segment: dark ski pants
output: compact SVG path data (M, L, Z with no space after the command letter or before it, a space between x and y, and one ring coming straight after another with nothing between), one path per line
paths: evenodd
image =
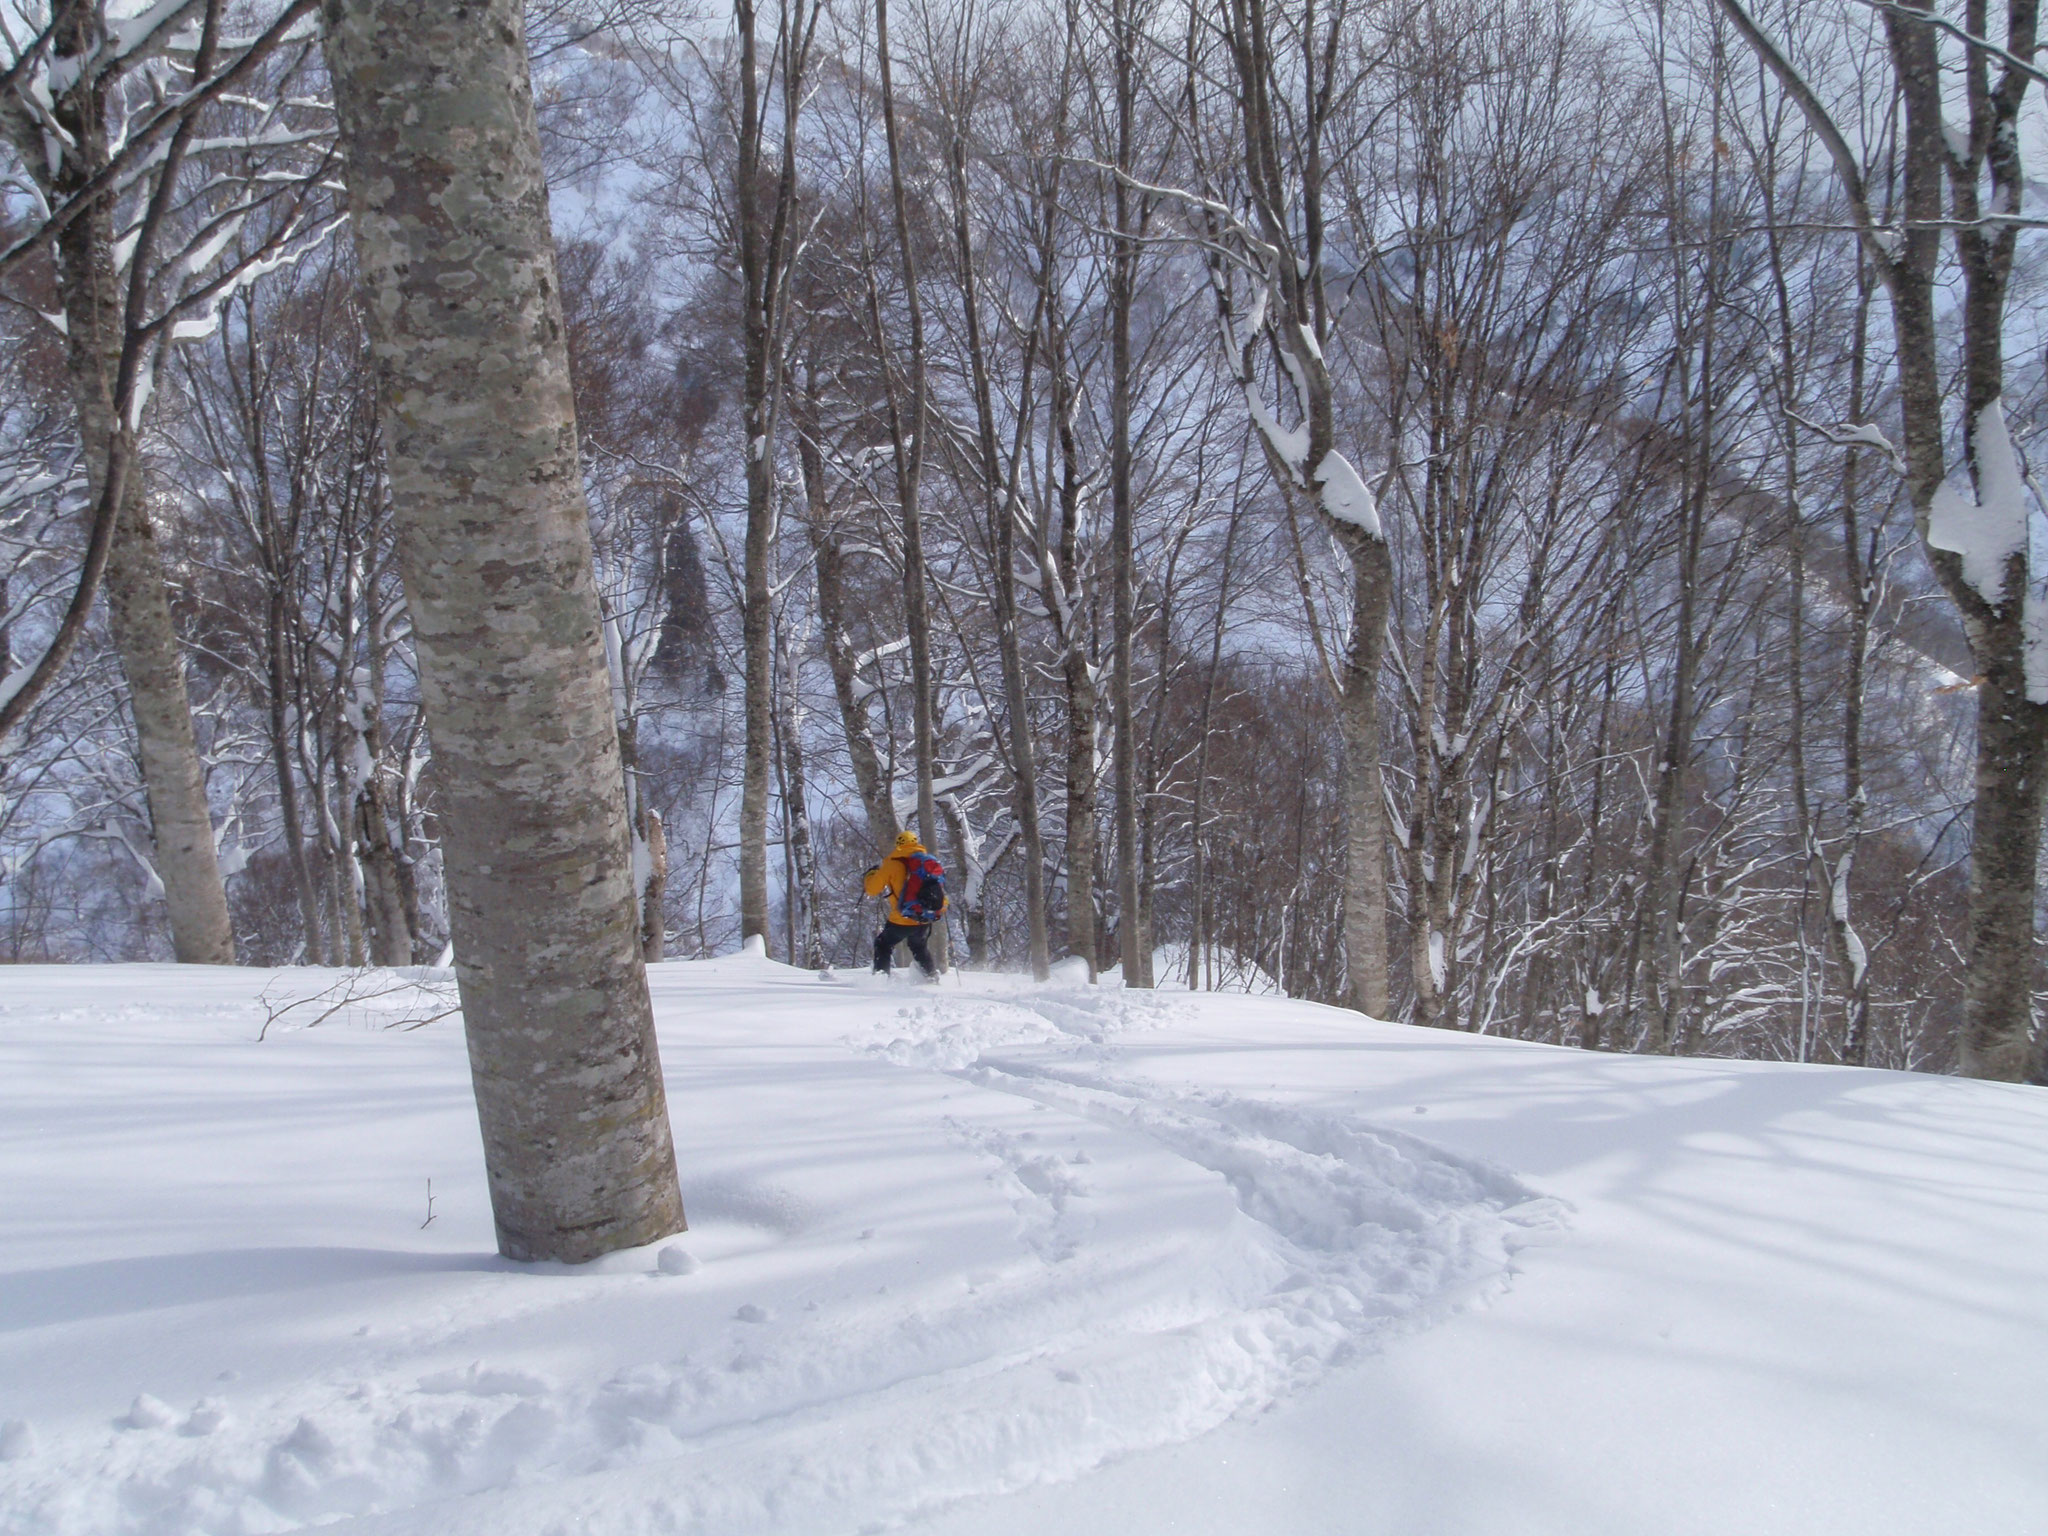
M927 977L936 976L936 967L926 944L932 924L911 925L886 922L873 943L874 968L875 973L886 973L890 968L893 951L899 942L907 942L911 956Z

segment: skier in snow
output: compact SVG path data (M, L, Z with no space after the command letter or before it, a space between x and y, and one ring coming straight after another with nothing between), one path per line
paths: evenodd
M926 943L933 925L943 914L947 906L943 867L923 846L915 833L907 830L900 834L889 857L865 871L864 890L868 897L888 896L886 919L873 944L873 968L876 974L887 974L896 944L907 941L909 952L928 980L937 981L937 970Z

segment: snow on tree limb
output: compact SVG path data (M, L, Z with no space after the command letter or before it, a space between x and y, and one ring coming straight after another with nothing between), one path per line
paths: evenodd
M1996 609L2006 604L2009 561L2027 552L2027 516L2023 485L2000 399L1991 401L1979 414L1975 426L1972 460L1975 493L1952 477L1937 488L1928 515L1928 543L1934 548L1960 556L1964 579L1984 602Z
M1317 504L1324 514L1336 521L1358 529L1375 539L1384 539L1384 534L1377 507L1377 499L1345 455L1333 447L1318 465L1314 476L1318 489Z
M144 123L128 132L116 153L73 196L54 208L37 227L0 252L0 277L6 274L57 235L109 189L125 182L133 173L137 162L158 150L158 141L243 80L281 44L292 39L317 10L317 0L292 0L271 25L255 37L238 43L238 49L223 67L156 110ZM32 103L48 97L47 69L38 72L33 64L41 55L39 46L24 52L0 79L13 87L0 96L0 118L12 118L17 149L27 153L19 131ZM15 71L25 64L30 66L17 77Z
M1804 417L1797 412L1788 410L1786 414L1789 419L1815 433L1834 446L1851 449L1868 448L1882 453L1897 471L1904 475L1906 467L1903 455L1881 428L1872 423L1839 423L1830 425Z

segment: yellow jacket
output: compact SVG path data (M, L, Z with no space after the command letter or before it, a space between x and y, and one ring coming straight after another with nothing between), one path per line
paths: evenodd
M922 926L917 919L903 917L900 906L900 893L908 878L903 856L927 851L914 833L906 831L899 836L890 856L868 871L864 878L864 893L870 897L888 895L887 922L905 926ZM949 903L942 901L942 910Z

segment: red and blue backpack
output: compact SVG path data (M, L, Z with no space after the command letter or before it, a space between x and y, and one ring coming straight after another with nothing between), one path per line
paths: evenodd
M943 865L928 852L919 851L901 855L905 875L897 901L899 913L907 921L920 924L936 922L943 913L946 902Z

